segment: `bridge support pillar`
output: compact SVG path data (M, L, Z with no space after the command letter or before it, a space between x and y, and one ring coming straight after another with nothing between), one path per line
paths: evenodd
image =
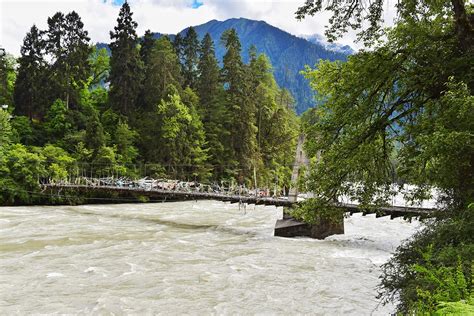
M344 216L342 213L339 218L330 220L322 220L317 224L308 224L297 220L289 216L284 214L283 219L277 221L275 226L274 235L282 237L294 237L303 236L318 239L323 239L329 236L337 234L344 234Z

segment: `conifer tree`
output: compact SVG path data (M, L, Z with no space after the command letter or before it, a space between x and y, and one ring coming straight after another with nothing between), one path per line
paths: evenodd
M21 49L21 55L18 60L19 66L17 79L15 85L14 92L15 114L27 116L30 118L43 118L49 105L46 102L43 88L46 77L47 65L43 57L44 51L44 43L42 37L42 33L34 24L24 39Z
M184 43L183 42L183 38L179 32L175 37L173 42L173 46L175 50L175 52L178 57L181 66L184 60L183 51L183 47Z
M266 55L262 54L257 56L256 53L251 51L251 59L248 69L249 75L247 79L251 85L250 93L251 99L255 105L256 109L256 118L257 134L256 136L258 153L256 165L261 167L258 171L259 183L270 185L277 178L280 185L290 180L289 177L291 170L290 166L293 162L294 156L293 156L298 134L297 119L295 114L292 109L279 102L280 95L288 92L281 92L274 78L271 65Z
M204 37L201 44L199 65L198 63L199 76L197 86L197 90L200 100L200 105L199 110L206 133L206 138L210 164L214 165L215 172L214 177L221 177L226 169L222 168L228 164L228 154L224 149L224 145L228 132L225 130L224 125L227 118L227 112L222 101L221 103L224 90L220 81L220 71L215 54L214 42L208 32Z
M188 86L194 89L196 87L198 76L198 69L199 55L198 57L199 47L200 43L199 42L197 33L193 27L189 27L186 34L185 38L183 40L183 53L184 57L183 66L184 88Z
M141 41L140 56L143 63L146 67L150 53L154 46L156 41L154 37L152 32L150 30L146 30L143 38Z
M162 37L156 41L155 46L151 49L146 67L146 79L143 86L144 91L146 92L144 96L145 108L147 110L152 110L166 95L166 87L171 84L176 87L180 87L181 79L179 62L171 43L167 37Z
M110 44L112 54L110 62L111 69L110 76L110 84L111 86L109 99L111 107L116 111L124 115L128 115L133 112L137 99L142 81L142 71L143 67L137 46L138 42L136 32L137 23L132 18L133 13L130 10L130 5L126 2L122 5L117 22L117 26L114 27L114 31L109 33L113 42Z
M226 102L231 117L230 128L230 143L233 150L235 160L238 164L238 171L240 180L248 177L255 166L254 162L256 151L256 135L257 129L255 125L255 104L250 100L246 69L241 58L241 44L235 29L231 29L223 33L221 39L226 47L227 51L223 59L223 65L222 74L226 90Z
M90 70L88 60L91 50L89 42L88 32L83 28L84 26L79 15L74 10L66 15L58 11L53 17L48 18L48 29L45 40L46 50L52 60L48 84L50 88L49 94L50 100L60 98L65 101L67 109L71 104L74 108L78 108L79 98L79 92L83 87L89 76Z
M149 80L148 75L150 73L149 69L150 65L149 61L151 52L155 45L156 41L153 36L150 30L147 30L144 36L142 40L141 38L140 57L142 62L144 75L143 76L143 81L140 88L140 92L137 99L137 106L141 109L150 110L146 103L146 100L148 93L146 89L146 82Z

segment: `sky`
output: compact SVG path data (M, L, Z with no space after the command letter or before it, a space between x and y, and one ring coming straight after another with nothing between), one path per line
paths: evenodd
M141 36L148 29L155 32L174 34L191 25L199 25L213 19L220 20L243 17L248 19L263 20L292 34L297 35L323 34L330 16L328 12L321 13L313 17L309 17L302 21L296 21L294 13L306 0L128 0L132 10L134 19L138 22L137 34ZM26 34L34 23L41 29L46 29L48 17L59 11L66 13L74 10L79 13L93 43L110 41L109 32L116 25L116 21L120 7L124 0L0 0L0 47L4 47L8 53L18 56L22 42ZM337 42L345 45L349 45L356 50L362 48L362 43L354 43L355 33L351 32ZM396 1L387 2L386 8L385 19L390 25L393 20L395 10L393 6Z

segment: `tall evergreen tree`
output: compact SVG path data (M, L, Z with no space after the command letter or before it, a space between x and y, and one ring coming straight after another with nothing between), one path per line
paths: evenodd
M116 111L122 114L127 115L131 114L136 103L142 81L142 71L143 67L137 46L138 42L136 32L137 23L132 18L133 13L130 10L130 5L126 2L122 5L117 22L117 26L114 27L114 31L110 33L112 41L110 46L112 54L110 62L111 69L110 76L110 83L111 87L109 100L112 108Z
M18 60L19 65L17 78L14 91L15 114L27 116L30 118L43 118L46 113L48 104L45 99L44 90L44 84L46 77L47 64L44 59L44 42L42 38L42 33L34 24L24 39L21 49L21 56Z
M143 38L141 41L140 56L143 63L146 67L150 53L153 48L155 44L156 40L153 35L153 34L150 30L146 30Z
M183 38L179 32L175 37L173 42L173 46L175 50L175 52L178 57L181 64L182 64L184 60L183 49L184 41L183 43Z
M250 100L249 91L250 86L246 82L247 76L247 72L241 58L241 44L235 29L231 29L223 33L221 39L227 50L223 60L223 65L222 74L224 83L226 87L226 101L231 118L230 127L230 143L233 150L234 157L238 165L239 180L247 178L251 175L252 169L255 168L256 140L256 135L257 129L255 125L255 104Z
M146 84L149 79L148 77L150 64L149 58L150 59L151 52L155 46L156 40L153 36L153 34L150 30L146 30L143 39L141 39L140 56L143 66L143 71L144 73L143 80L140 91L137 101L137 106L142 109L147 109L146 99L149 91L146 90Z
M201 44L199 65L198 63L199 76L197 84L197 90L200 100L200 105L199 110L206 133L207 145L209 156L209 163L215 166L215 177L219 177L223 175L225 169L222 167L228 164L228 154L224 149L224 145L228 132L224 127L225 121L228 120L226 109L222 100L223 92L223 87L220 81L220 71L215 54L214 42L208 32L204 37Z
M150 52L146 69L146 79L143 88L145 92L144 99L146 110L152 110L166 95L166 87L171 84L176 87L180 87L180 82L181 82L179 62L171 43L167 37L162 37L156 41L155 45Z
M193 27L189 27L187 31L186 35L183 41L183 50L184 56L183 67L184 87L188 87L195 88L197 84L198 74L198 68L199 56L198 54L200 45L197 33Z
M60 98L65 101L67 107L72 106L77 108L79 103L79 92L83 87L89 76L90 69L88 59L91 52L89 41L88 32L84 30L84 26L79 15L74 10L66 15L60 12L56 13L53 17L48 18L48 30L46 33L46 49L52 61L50 69L50 81L48 82L50 89L49 94L51 99Z
M289 183L290 179L291 170L290 166L293 162L294 156L294 150L298 133L297 117L293 111L284 104L279 102L281 91L278 86L273 75L272 67L268 58L263 54L257 56L256 52L250 54L252 57L248 68L249 72L248 80L251 85L251 99L254 103L256 108L256 116L257 136L256 134L258 156L257 165L261 165L258 171L259 182L268 185L278 179L278 184Z

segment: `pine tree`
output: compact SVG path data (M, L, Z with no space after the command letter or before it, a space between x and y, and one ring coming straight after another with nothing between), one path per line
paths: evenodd
M136 32L137 23L132 18L133 13L130 10L130 5L126 2L122 5L117 22L118 24L110 34L112 41L110 46L112 54L110 62L111 67L110 78L110 103L112 108L119 113L127 116L133 112L136 103L143 77L142 72L143 67L137 47L138 42Z
M263 54L257 55L251 51L251 59L248 69L248 80L251 85L251 99L255 105L256 110L257 142L257 157L256 164L259 168L257 173L259 176L259 183L267 186L273 183L277 178L279 186L289 182L291 171L290 165L293 164L295 143L298 135L298 124L296 116L292 109L279 102L280 97L284 90L280 90L274 78L271 64L267 57ZM286 98L292 98L289 94Z
M210 112L212 112L212 106L220 89L219 66L215 54L214 42L208 32L204 37L201 44L200 55L198 66L198 71L199 77L197 85L197 90L201 101L203 120L207 123L210 119Z
M153 34L150 30L146 30L143 38L141 41L140 56L143 63L145 65L147 64L150 53L153 48L155 44L156 40L153 35Z
M156 41L155 45L150 52L147 65L146 66L146 78L143 87L145 94L144 96L145 110L152 110L160 101L162 99L167 96L166 89L170 83L176 87L180 87L181 78L179 62L171 43L167 37L162 37Z
M175 50L175 52L178 57L180 64L183 64L184 60L183 49L184 42L183 44L183 38L179 32L175 37L173 42L173 46Z
M50 99L60 98L65 101L67 109L70 105L74 108L78 108L79 102L79 91L83 88L85 83L89 76L90 70L88 59L91 52L89 41L88 32L83 28L84 26L79 15L74 10L65 16L60 12L56 13L53 17L48 18L48 30L46 33L45 46L51 60L52 60L48 84L50 88L49 93Z
M47 65L43 57L44 51L44 43L41 32L34 24L24 39L21 49L21 56L18 60L19 65L17 78L14 91L15 114L27 116L30 118L43 118L49 105L45 99L44 90L44 85L46 77Z
M199 42L197 33L193 27L189 27L187 31L186 35L183 41L183 50L184 56L183 67L184 87L188 86L194 89L197 85L198 73L198 67L199 57L198 55L200 43Z
M250 87L247 81L247 73L246 68L241 59L241 44L235 29L231 29L223 33L221 39L227 49L223 62L222 76L226 87L226 101L231 118L230 127L230 143L233 150L235 160L238 164L239 181L248 178L255 167L256 143L256 135L257 129L255 125L255 105L251 100L249 95Z
M149 92L146 88L146 84L149 79L147 74L149 74L150 60L149 62L151 52L156 44L156 40L150 30L147 30L141 42L140 53L140 57L142 62L144 75L143 77L143 81L140 88L140 92L137 99L137 106L141 109L145 110L150 109L146 103L147 96Z
M206 138L210 164L214 165L214 172L213 176L216 178L223 176L225 172L224 166L228 164L229 157L225 150L224 144L228 135L228 131L224 128L227 117L227 112L223 102L221 102L224 90L220 80L220 71L215 54L214 42L208 32L202 40L198 67L199 75L197 86L197 90L200 100L200 105L199 110L206 133Z

